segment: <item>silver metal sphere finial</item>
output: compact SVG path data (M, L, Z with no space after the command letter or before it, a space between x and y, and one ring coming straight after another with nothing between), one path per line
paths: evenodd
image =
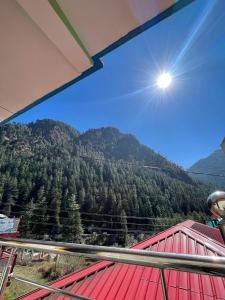
M221 191L216 191L209 195L209 196L207 200L208 205L209 209L212 213L214 215L221 218L225 219L225 192Z

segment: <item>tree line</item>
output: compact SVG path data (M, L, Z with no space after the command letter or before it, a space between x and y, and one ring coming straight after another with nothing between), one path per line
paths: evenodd
M162 169L172 165L163 158L161 161L162 171L144 168L134 160L130 152L130 140L128 144L130 160L138 164L130 164L120 157L112 157L112 152L109 148L106 131L102 139L102 128L98 130L98 134L101 138L99 142L101 149L95 147L96 137L96 132L83 136L70 127L62 123L50 120L27 124L11 124L0 127L0 210L8 216L21 216L21 224L20 229L22 236L27 237L34 235L39 238L47 236L53 239L74 242L82 242L85 235L91 234L95 231L101 233L107 228L113 233L121 233L110 241L118 239L120 244L127 244L127 238L129 230L143 231L148 230L154 232L188 217L203 221L207 216L206 198L213 187L201 183L193 180L186 175L181 179L182 170L177 167L173 169L173 174ZM141 217L147 217L150 219L133 219L132 216ZM123 151L125 156L126 148L123 142ZM156 156L157 162L161 158ZM108 135L112 134L110 128ZM114 216L109 217L103 214Z

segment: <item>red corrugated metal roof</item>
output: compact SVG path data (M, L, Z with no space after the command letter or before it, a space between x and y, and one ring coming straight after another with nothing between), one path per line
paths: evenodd
M6 233L0 232L0 237L17 237L19 234L19 232L17 231L13 232L4 232Z
M192 222L191 228L194 229L199 232L214 240L223 244L224 244L224 242L219 230L216 228L210 227L206 225L200 223L194 222Z
M95 299L102 300L123 299L130 300L135 299L140 300L144 299L153 300L162 300L163 298L160 280L159 270L155 268L116 263L101 261L82 270L64 277L51 284L52 286L60 288L67 288L68 291ZM225 246L218 239L218 234L219 230L208 227L208 233L202 229L201 224L191 221L187 221L178 224L135 245L133 248L180 253L187 253L191 254L225 256ZM201 275L198 274L166 270L165 275L169 299L206 300L225 299L225 279L221 277ZM51 299L64 300L70 298L59 295L53 295L46 291L40 289L18 298L23 300L46 299Z

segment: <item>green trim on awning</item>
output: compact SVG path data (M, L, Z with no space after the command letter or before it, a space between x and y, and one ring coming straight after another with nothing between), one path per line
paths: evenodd
M92 65L94 64L93 60L87 49L77 33L75 29L72 25L68 19L60 6L57 1L58 0L48 0L49 3L52 7L56 13L62 21L68 30L76 41L87 56Z

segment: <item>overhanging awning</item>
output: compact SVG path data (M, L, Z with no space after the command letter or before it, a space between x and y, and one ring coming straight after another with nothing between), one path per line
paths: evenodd
M100 58L107 53L133 37L194 0L89 0L8 0L0 2L0 18L1 22L0 31L1 44L0 51L0 119L2 123L9 120L30 107L40 102L69 85L85 77L102 66Z

